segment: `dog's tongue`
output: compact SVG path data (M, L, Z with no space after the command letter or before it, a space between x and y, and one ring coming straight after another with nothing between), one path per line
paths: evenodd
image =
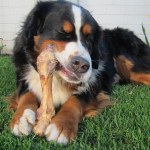
M64 67L62 67L61 70L62 71L64 75L68 76L70 79L75 80L79 80L79 77L74 73L68 69Z
M66 75L72 74L71 73L68 69L64 68L63 67L62 72Z

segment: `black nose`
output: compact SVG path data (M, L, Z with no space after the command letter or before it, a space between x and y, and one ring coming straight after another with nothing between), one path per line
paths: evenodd
M83 58L79 56L74 56L76 57L73 57L70 63L70 67L71 71L78 73L86 73L88 70L90 66L89 62Z

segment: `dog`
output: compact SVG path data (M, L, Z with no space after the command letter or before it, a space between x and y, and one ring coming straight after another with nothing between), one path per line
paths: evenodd
M39 75L37 71L37 66L36 62L38 56L47 45L53 40L56 44L58 49L53 53L58 61L58 63L54 74L52 86L54 107L58 110L56 114L52 119L45 131L45 135L48 141L55 141L60 144L66 144L76 137L79 123L83 117L92 117L102 112L103 109L112 105L110 98L111 91L116 75L119 76L119 83L131 82L141 84L150 85L150 48L132 32L128 30L120 28L116 28L111 30L107 29L103 30L89 12L81 6L68 2L58 2L40 2L35 6L27 17L22 28L15 41L15 45L13 51L13 61L15 68L17 89L11 100L10 108L16 109L16 111L11 122L11 130L13 134L17 136L28 135L32 132L33 127L36 122L36 112L40 104L42 96L42 92Z

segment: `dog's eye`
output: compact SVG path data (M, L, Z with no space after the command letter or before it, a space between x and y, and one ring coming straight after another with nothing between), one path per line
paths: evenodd
M66 33L62 30L59 30L58 33L60 34L64 34Z
M89 39L90 38L90 34L87 34L86 33L85 38Z
M70 38L72 36L71 33L68 33L63 30L61 30L57 32L67 38Z
M85 35L86 42L87 41L92 41L93 39L92 35L90 34L89 34Z

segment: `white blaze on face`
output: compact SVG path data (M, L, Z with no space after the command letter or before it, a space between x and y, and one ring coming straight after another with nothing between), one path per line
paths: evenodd
M76 32L77 38L77 42L80 42L80 31L82 23L81 12L81 8L78 7L73 5L72 8L72 9L74 16L74 22L75 20L74 24Z
M75 32L77 37L77 41L68 42L66 45L65 49L64 50L60 52L56 52L56 57L61 64L65 67L66 67L68 63L69 65L70 58L74 56L80 56L82 57L89 62L90 66L88 71L85 73L83 75L81 80L83 81L81 82L87 82L91 76L92 72L92 67L91 58L89 53L87 49L86 51L86 48L82 45L80 36L80 32L82 25L82 19L81 12L81 8L74 5L72 7L72 11L74 16L74 20Z

